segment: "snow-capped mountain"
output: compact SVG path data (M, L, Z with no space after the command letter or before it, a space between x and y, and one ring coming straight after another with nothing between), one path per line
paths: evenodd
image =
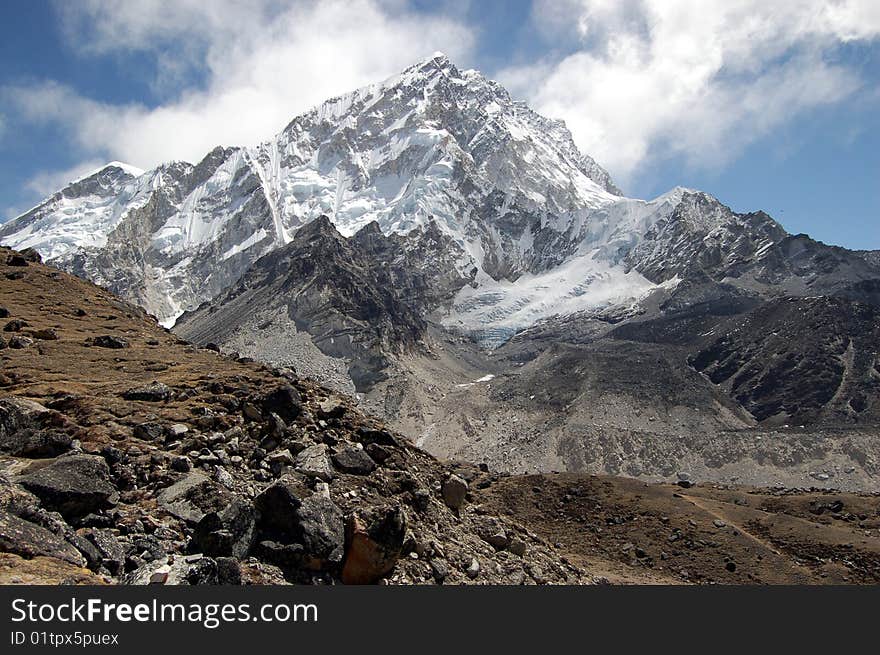
M678 190L653 202L624 199L600 165L578 152L564 124L543 118L512 98L500 85L471 70L461 71L439 54L386 81L331 100L298 117L272 140L253 148L217 148L196 165L178 161L144 172L116 163L75 182L29 212L0 228L2 243L15 247L34 247L48 259L141 304L167 324L232 285L257 258L289 242L296 229L322 215L328 215L341 233L348 236L375 220L384 234L422 230L432 221L460 247L458 270L474 282L454 302L445 322L469 329L522 327L550 313L636 296L652 284L619 263L621 252L635 244L648 227L671 212L682 193Z
M403 235L438 228L448 239L461 289L439 307L420 307L423 312L437 312L441 323L496 345L518 330L551 316L635 301L663 283L674 282L677 258L691 264L695 248L710 262L721 251L736 259L758 258L786 235L772 220L744 223L711 197L679 187L652 201L625 198L597 162L578 151L564 123L544 118L510 97L504 88L473 70L460 70L443 55L436 55L385 81L330 100L295 119L274 138L254 148L216 148L196 165L177 161L143 172L116 162L73 183L27 213L0 228L1 243L17 248L34 247L47 259L140 304L167 324L231 287L261 256L290 243L297 229L325 214L345 237L375 222L382 233Z

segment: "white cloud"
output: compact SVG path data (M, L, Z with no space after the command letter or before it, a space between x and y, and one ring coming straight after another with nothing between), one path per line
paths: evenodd
M60 4L64 30L83 56L140 50L155 56L159 76L178 80L188 72L202 71L203 87L185 89L176 97L154 108L138 104L116 105L96 102L55 81L3 90L4 99L30 121L61 124L84 158L117 159L146 169L169 159L197 161L216 145L252 145L270 137L295 116L326 99L393 74L440 49L454 58L468 59L475 39L470 29L450 19L408 11L405 2L368 0L281 3L271 0L244 3L236 0L140 0L92 1Z
M540 33L553 36L568 53L530 66L504 70L497 77L542 113L565 120L582 150L589 153L625 183L651 162L681 154L693 166L717 166L738 155L744 147L803 111L847 98L863 84L856 71L830 60L835 48L845 42L874 39L880 35L880 4L874 0L773 0L538 0L532 15Z

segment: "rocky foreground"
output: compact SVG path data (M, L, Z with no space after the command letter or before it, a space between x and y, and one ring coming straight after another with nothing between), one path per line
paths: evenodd
M40 263L37 253L0 250L0 583L271 584L296 583L470 584L621 583L801 583L880 582L880 498L874 495L813 491L735 489L681 481L679 485L650 485L633 480L575 475L510 476L493 473L484 466L439 461L359 411L351 399L298 377L293 369L271 370L258 363L189 344L157 325L153 318L94 285Z

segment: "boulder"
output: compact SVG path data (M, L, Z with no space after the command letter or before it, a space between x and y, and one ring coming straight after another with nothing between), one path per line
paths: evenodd
M330 481L334 476L333 466L328 454L326 444L315 444L303 450L296 456L295 469L304 475L317 478L326 481Z
M510 543L509 538L502 524L496 518L487 518L482 521L478 527L477 532L480 538L497 550L502 550L508 547Z
M302 400L298 391L290 385L282 385L263 396L261 403L263 414L267 416L273 413L277 414L281 419L287 423L295 420L302 413Z
M162 424L154 422L147 422L136 425L133 430L133 437L147 441L155 441L163 438L165 434L165 430Z
M22 335L14 335L9 341L9 347L12 349L24 349L30 347L35 342L32 338Z
M442 497L446 505L454 510L458 510L464 505L468 489L468 484L465 480L454 474L450 474L443 482L441 488Z
M28 327L28 323L21 319L13 319L5 324L3 331L6 332L20 332L24 327Z
M38 263L42 263L42 258L38 251L33 248L28 247L20 251L19 255L27 262Z
M337 468L347 473L362 475L371 474L376 468L376 463L363 449L352 446L344 446L332 455L332 460Z
M111 529L101 529L87 528L79 531L79 536L91 545L96 556L93 561L88 562L88 567L94 570L104 566L113 576L122 573L125 561L125 550Z
M38 525L20 518L4 510L0 510L0 552L6 552L16 554L28 559L40 556L52 557L81 567L84 562L83 557L75 547L60 537Z
M407 526L406 516L400 506L384 506L359 515L355 513L349 517L346 526L346 549L341 578L345 584L373 584L389 573L402 555Z
M295 476L289 475L283 477L263 491L254 501L260 513L260 530L270 543L296 544L302 547L293 549L273 548L280 553L283 549L285 558L315 570L337 565L341 562L344 544L344 517L339 507L323 494L314 494Z
M157 497L159 507L170 514L190 523L197 524L210 512L220 512L232 499L232 494L227 490L200 472L194 471L185 475L172 485L162 490Z
M299 542L304 546L305 565L309 568L317 570L325 568L329 565L335 567L342 561L344 550L344 517L340 508L331 500L318 493L304 499L296 512L300 534Z
M13 254L8 257L6 262L8 266L17 267L26 267L29 265L27 259L23 256L19 254Z
M71 436L52 427L56 423L60 421L61 416L36 402L20 398L11 397L0 399L0 451L15 456L32 458L55 457L71 449L72 442Z
M301 504L303 499L310 495L310 491L303 481L292 475L285 475L260 493L255 499L255 505L260 513L260 527L262 531L282 541L297 540L299 535L296 511Z
M52 328L46 328L32 331L31 336L36 339L49 341L50 340L57 340L58 338L57 331Z
M23 487L37 496L47 508L59 512L68 520L75 519L113 506L117 503L119 495L110 480L109 469L105 460L98 456L79 454L59 457L49 464L19 477L18 481Z
M234 497L223 509L205 514L195 527L190 544L190 549L196 552L201 552L212 557L232 557L240 560L246 556L254 542L256 521L256 510L250 502L238 497Z

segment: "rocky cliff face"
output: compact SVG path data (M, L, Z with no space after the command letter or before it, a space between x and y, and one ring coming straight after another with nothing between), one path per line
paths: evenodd
M343 237L326 217L319 217L296 232L291 243L261 258L231 289L193 313L183 314L175 331L198 344L212 342L227 347L243 332L259 332L262 339L274 339L275 345L262 358L290 350L292 345L284 342L303 332L324 355L346 361L348 374L357 389L367 388L383 376L392 359L424 348L422 341L427 327L423 314L425 306L433 306L455 293L464 282L456 272L453 243L434 227L415 230L404 236L385 237L375 223L366 226L350 239Z

